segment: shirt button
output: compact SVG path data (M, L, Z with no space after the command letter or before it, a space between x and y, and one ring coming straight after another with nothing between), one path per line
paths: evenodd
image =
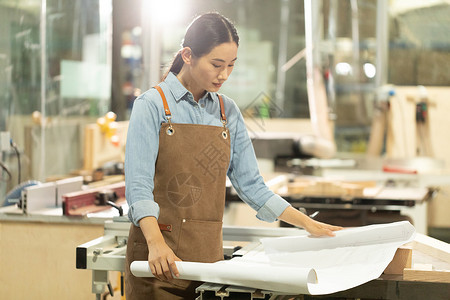
M200 106L203 108L205 108L205 104L203 102Z

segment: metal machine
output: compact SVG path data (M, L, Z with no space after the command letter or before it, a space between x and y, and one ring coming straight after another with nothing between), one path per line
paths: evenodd
M350 299L358 298L397 299L447 299L450 292L450 280L448 274L450 267L450 250L448 244L418 233L415 240L409 244L414 263L420 265L429 264L433 269L424 272L413 265L411 269L404 269L402 273L384 273L377 279L351 289L328 295L328 298ZM112 296L113 291L109 278L109 271L124 272L126 247L129 228L131 224L126 217L117 217L110 221L105 221L104 236L78 246L76 250L76 265L78 269L87 269L92 270L92 292L101 300L107 287ZM245 227L232 227L224 226L223 231L224 245L228 241L234 241L232 246L224 247L225 258L228 258L245 255L260 246L259 239L267 237L273 237L299 235L303 232L296 228L267 228ZM225 299L286 299L287 294L266 290L220 284L204 283L196 289L199 294L196 300ZM405 277L405 270L414 273L414 278ZM308 296L308 299L323 299L323 296ZM242 242L242 248L236 246L236 242ZM121 291L124 292L122 279ZM290 295L289 299L299 295Z
M427 217L424 203L430 200L437 194L438 188L424 181L424 177L419 174L401 173L406 168L396 168L395 172L383 171L383 165L397 165L399 162L392 162L380 159L362 157L351 159L338 158L328 159L331 147L327 141L319 138L311 139L306 135L287 133L264 133L251 134L256 156L262 166L268 166L266 170L260 169L265 179L266 183L271 189L297 208L304 208L309 215L320 211L316 218L319 221L344 226L360 226L372 224L407 220L414 224L419 233L427 233ZM341 183L349 183L366 187L359 194L334 194L325 188L321 193L319 188L312 193L307 193L303 191L293 191L289 187L299 181ZM241 201L229 182L226 197L226 201Z
M104 236L98 238L77 247L76 252L76 265L77 269L85 269L92 270L92 291L96 296L100 300L107 287L110 294L113 295L113 290L110 282L109 271L125 272L125 256L129 230L131 224L126 217L116 217L111 221L105 221ZM229 258L237 256L243 256L249 250L254 248L261 238L298 235L300 231L296 228L264 228L223 226L223 237L224 241L242 242L242 246L224 246L224 254L225 258ZM200 294L209 293L213 284L206 284L206 286L199 287ZM218 288L217 293L219 294L228 293ZM124 290L122 275L121 288L122 294ZM243 292L246 288L235 288ZM266 294L273 294L273 292L267 291Z

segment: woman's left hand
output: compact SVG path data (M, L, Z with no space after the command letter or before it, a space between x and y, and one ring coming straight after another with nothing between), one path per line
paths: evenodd
M334 230L335 231L337 231L343 229L343 227L331 225L325 223L319 222L308 217L309 219L304 226L305 230L307 230L311 235L316 236L335 236Z
M314 220L291 206L289 206L279 217L279 219L292 225L304 228L307 231L314 236L335 236L334 231L337 231L343 229L343 227L331 225Z

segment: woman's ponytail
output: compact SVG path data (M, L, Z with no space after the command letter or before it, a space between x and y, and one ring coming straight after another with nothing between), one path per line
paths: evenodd
M170 66L166 72L164 74L161 80L162 81L164 81L170 72L175 73L173 74L178 74L181 70L184 64L184 62L181 55L181 51L182 50L178 51L173 60Z

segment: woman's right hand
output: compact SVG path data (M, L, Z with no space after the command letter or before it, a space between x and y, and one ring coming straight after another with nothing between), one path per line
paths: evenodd
M171 248L166 244L163 238L160 240L152 240L148 245L149 253L148 257L148 261L152 274L158 279L164 281L169 281L173 279L173 274L175 277L179 277L179 272L175 263L175 261L182 261L173 252Z
M181 261L181 259L176 256L172 250L166 243L160 231L157 219L152 216L143 218L139 221L139 225L146 239L149 252L148 259L149 266L152 273L157 279L164 281L172 280L174 275L179 278L179 272L174 261Z

